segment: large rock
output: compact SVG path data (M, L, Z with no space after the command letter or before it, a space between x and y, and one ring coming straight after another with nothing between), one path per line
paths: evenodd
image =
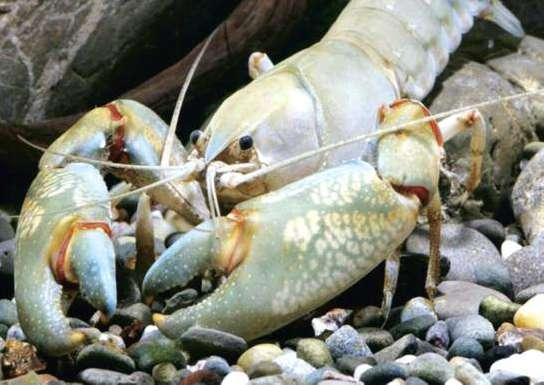
M538 235L544 234L544 150L541 150L529 161L519 176L514 186L512 194L512 201L514 213L524 232L529 242L532 243Z
M15 122L30 121L77 112L83 106L89 107L113 98L174 62L211 31L216 24L224 18L238 1L234 0L213 1L209 0L199 1L196 7L193 1L155 0L144 1L132 0L76 0L72 1L58 0L43 1L35 0L15 0L8 3L8 12L0 15L0 89L0 120Z
M450 260L450 269L445 279L474 282L484 286L491 287L506 293L511 291L511 284L508 272L501 259L500 253L489 239L477 231L462 225L452 224L443 224L441 234L440 254ZM428 228L417 228L407 240L407 251L414 253L428 254L429 250Z
M510 273L514 289L516 295L525 289L540 284L544 282L544 235L542 235L534 241L534 244L527 246L510 255L505 261L505 263Z

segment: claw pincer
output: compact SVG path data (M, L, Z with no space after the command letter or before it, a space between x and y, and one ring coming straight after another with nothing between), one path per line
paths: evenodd
M20 324L29 340L45 353L52 355L66 354L85 341L85 334L70 327L61 305L63 288L79 288L82 296L96 308L111 316L116 308L115 255L111 239L109 197L107 189L99 172L89 164L73 163L63 168L46 168L40 171L29 189L22 208L16 238L17 245L14 263L15 283L15 294Z

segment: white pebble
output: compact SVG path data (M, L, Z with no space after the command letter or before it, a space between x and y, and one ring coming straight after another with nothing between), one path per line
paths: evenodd
M445 385L463 385L463 383L458 380L454 378L451 378L445 382Z
M402 379L400 378L396 378L398 379L395 379L387 383L386 385L404 385L405 383L406 382Z
M402 364L408 364L415 360L417 357L414 355L405 355L395 360L395 362Z
M501 254L503 259L506 259L514 253L523 248L520 244L511 240L506 240L502 243L501 248Z
M507 358L494 362L489 371L491 377L498 376L504 376L511 375L511 377L526 376L531 378L533 383L544 381L544 353L536 350L529 350L520 354L515 354Z
M359 380L362 374L368 370L372 368L372 366L368 364L360 364L355 368L353 376L356 380Z
M221 385L244 385L248 384L250 380L247 374L243 372L238 371L234 371L229 373L224 377L224 378L221 383Z

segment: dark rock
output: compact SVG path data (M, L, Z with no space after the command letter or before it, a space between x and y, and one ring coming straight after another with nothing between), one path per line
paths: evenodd
M373 356L361 357L357 357L348 355L344 355L336 360L335 365L341 372L345 374L352 375L357 367L362 364L367 364L373 366L377 364L376 360Z
M439 292L443 294L442 296L435 298L434 302L436 311L440 319L444 319L472 314L478 314L481 301L487 296L492 295L503 301L509 301L508 297L498 291L468 282L458 281L444 281L438 287Z
M174 312L179 309L186 307L190 305L195 301L198 296L198 292L195 289L189 288L175 294L170 298L166 300L164 310L163 308L162 313L166 314L170 314Z
M217 330L197 327L192 327L180 337L183 348L190 354L191 358L195 359L211 355L218 355L230 360L236 360L243 352L247 350L247 344L244 339L235 335Z
M203 367L204 370L207 370L215 373L222 377L226 376L231 370L231 369L228 363L224 358L217 356L211 356L206 359Z
M125 373L131 373L135 371L135 364L132 359L117 348L99 343L94 343L83 348L78 354L76 360L76 364L79 370L83 370L89 368L96 368L112 370Z
M461 337L468 337L476 339L485 347L490 347L493 343L495 336L495 331L492 324L486 319L479 315L470 315L462 317L456 317L447 319L446 322L450 331L450 336L453 341Z
M454 370L448 362L448 361L441 356L434 353L426 353L416 358L415 360L408 364L409 375L418 377L432 384L443 384L449 379L454 377Z
M353 326L357 328L368 327L379 327L383 324L384 320L383 312L379 307L373 306L368 306L361 309L356 312L353 317Z
M369 369L362 374L359 380L363 382L367 385L384 385L393 380L397 378L405 379L407 376L407 370L401 365L390 362L388 363L383 363L379 364L374 367Z
M376 328L372 328L368 327L364 328L358 329L359 334L361 335L366 343L370 349L374 352L378 351L394 343L394 339L392 335L387 331L382 329Z
M11 239L0 243L0 274L13 275L13 262L15 254L15 239Z
M531 384L531 380L529 377L525 376L519 376L521 377L517 377L509 379L504 382L504 385L529 385Z
M174 364L177 368L181 368L185 366L186 359L180 347L179 343L167 338L158 331L154 331L153 334L130 346L128 350L128 354L135 362L138 368L145 371L151 371L154 365L167 362Z
M150 308L146 305L142 303L136 303L127 307L118 309L112 318L111 323L118 324L122 326L130 326L133 322L137 322L145 326L153 324L152 318L152 314Z
M450 271L444 279L448 280L455 280L466 281L484 285L493 284L493 288L500 288L501 293L511 291L511 282L507 270L502 261L499 251L486 237L477 231L462 225L452 224L442 225L440 254L451 262ZM408 238L406 246L409 252L427 254L429 249L428 228L417 228ZM484 270L489 270L489 274L482 275Z
M495 346L485 352L483 360L481 361L483 370L488 371L491 364L497 361L508 357L516 353L516 348L508 345L509 346Z
M488 239L492 241L495 246L499 249L502 243L505 239L506 232L504 226L499 222L497 220L485 218L486 219L477 219L466 222L465 223L466 226L476 230L485 235Z
M371 351L357 331L350 326L346 325L343 326L326 339L326 343L333 358L337 359L344 355L349 355L353 356L364 357L372 355Z
M168 235L165 240L165 247L168 248L173 244L180 238L182 237L184 233L179 232L175 232L173 233Z
M10 220L5 217L4 217L3 213L0 213L0 243L9 240L13 239L15 237L15 233L14 230L9 221Z
M437 321L427 332L425 338L426 341L435 346L442 349L447 349L450 343L448 326L447 326L446 322L442 321Z
M457 357L473 358L479 361L483 358L484 350L482 346L476 339L467 337L458 337L452 344L449 350L448 358Z
M515 301L519 303L524 303L526 302L533 297L539 294L544 294L544 283L534 285L520 291L516 294Z
M401 323L391 329L390 331L393 337L396 339L408 334L412 334L420 338L424 338L427 331L436 321L436 315L425 315L412 318L407 321Z
M415 353L418 347L417 338L413 335L409 334L402 337L389 347L385 348L374 354L374 357L378 363L382 363L386 362L393 361L402 356Z

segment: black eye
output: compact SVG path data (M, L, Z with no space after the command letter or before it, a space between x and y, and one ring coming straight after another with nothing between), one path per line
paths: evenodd
M241 150L246 150L250 149L253 145L253 140L251 136L247 135L243 136L239 139L239 145Z
M198 130L193 130L195 131L191 132L189 139L193 145L197 145L196 144L202 133L202 131Z

